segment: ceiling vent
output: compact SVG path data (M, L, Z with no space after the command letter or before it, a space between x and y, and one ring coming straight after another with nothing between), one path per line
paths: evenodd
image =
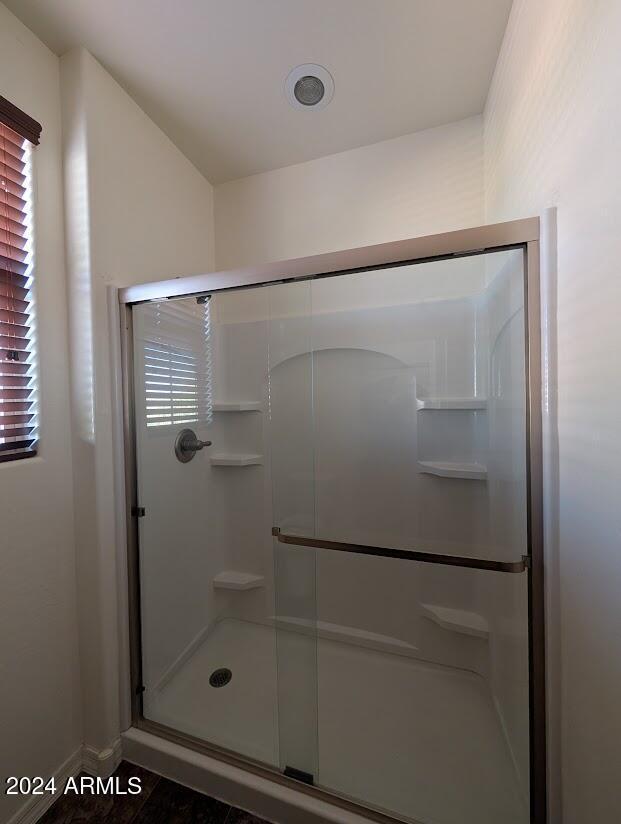
M322 66L315 64L303 64L293 69L286 78L285 85L285 94L287 99L293 107L300 109L317 109L325 107L332 99L334 92L334 82L330 73Z

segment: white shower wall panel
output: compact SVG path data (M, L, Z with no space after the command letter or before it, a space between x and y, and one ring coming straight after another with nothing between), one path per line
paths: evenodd
M253 498L242 493L243 485L264 482L267 502L272 473L274 522L288 532L389 546L419 546L426 536L435 549L475 555L487 541L486 485L450 481L448 486L417 471L417 431L422 424L416 396L466 396L475 394L476 293L485 285L482 263L469 264L461 296L456 265L449 261L437 287L446 300L432 300L433 286L428 277L412 280L421 267L405 267L397 273L387 273L387 289L370 291L371 274L356 276L346 289L339 279L293 284L219 295L213 299L219 346L215 375L223 375L226 399L259 397L258 378L269 384L260 391L266 402L265 467L252 476L230 473L230 503L248 523L260 523L244 504ZM431 570L418 565L321 552L317 553L317 620L383 634L423 647L429 657L485 672L488 664L484 642L448 633L418 615L421 596L476 610L476 593L459 578L459 570ZM229 604L234 614L257 620L273 613L269 556L264 558L262 571L269 583L265 593L238 597ZM412 293L418 281L421 302L387 306L386 301ZM456 418L453 426L471 438L473 412ZM443 436L430 434L425 447L440 454ZM226 553L239 553L240 541L230 540ZM250 541L242 541L250 558L257 551ZM268 372L265 361L265 329L267 333ZM233 417L246 421L254 416L226 416ZM280 433L270 440L269 429Z

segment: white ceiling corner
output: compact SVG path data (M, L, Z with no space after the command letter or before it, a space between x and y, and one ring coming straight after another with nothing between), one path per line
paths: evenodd
M82 44L100 61L208 179L216 183L373 143L467 117L482 112L509 13L512 0L315 0L184 0L175 4L162 0L107 0L103 3L74 0L4 0L5 4L57 54ZM288 72L299 63L320 63L335 77L335 93L331 104L317 111L296 110L285 100L284 83Z

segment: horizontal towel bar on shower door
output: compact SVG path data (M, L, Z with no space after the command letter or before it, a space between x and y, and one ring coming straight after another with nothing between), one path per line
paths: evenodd
M273 527L272 534L280 543L354 553L437 564L511 573L520 573L526 570L529 565L530 560L529 556L524 556L518 561L506 562L433 553L414 550L400 549L330 541L317 538L283 534L279 527Z

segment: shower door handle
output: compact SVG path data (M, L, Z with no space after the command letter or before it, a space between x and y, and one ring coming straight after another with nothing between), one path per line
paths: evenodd
M193 458L197 451L201 450L205 447L209 446L213 443L207 440L205 441L198 439L194 431L188 428L180 431L175 440L174 450L176 456L179 461L184 463L189 462Z
M509 573L522 573L531 567L531 558L527 554L517 561L500 561L442 554L414 549L405 549L346 543L327 540L319 538L283 534L279 527L272 527L272 534L279 542L284 544L323 549L419 562Z

